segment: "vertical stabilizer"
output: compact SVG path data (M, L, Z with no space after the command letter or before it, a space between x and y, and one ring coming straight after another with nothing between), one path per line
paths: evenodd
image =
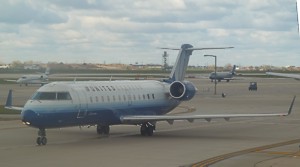
M6 102L5 107L11 107L12 105L12 89L10 89L8 95Z
M50 73L50 69L51 68L47 67L45 73L45 75L49 75Z
M193 46L189 44L183 44L181 47L181 49L179 51L176 62L173 67L172 71L169 77L172 81L183 81L184 79L185 74L189 60L190 55L191 55L193 50L186 50L189 48L193 48Z
M234 65L230 73L233 75L235 74L236 66L237 65Z

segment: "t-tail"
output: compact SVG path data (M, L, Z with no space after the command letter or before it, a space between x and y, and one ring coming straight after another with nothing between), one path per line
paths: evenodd
M45 73L43 74L47 75L50 75L50 69L51 68L47 67Z
M185 76L186 71L188 64L190 56L194 50L202 50L221 49L229 49L234 47L225 47L207 48L194 48L192 45L188 44L183 44L180 49L176 48L162 48L160 49L178 50L179 50L178 56L176 62L173 67L172 71L169 77L169 82L179 81L183 81Z
M230 72L232 75L235 75L236 66L235 64Z

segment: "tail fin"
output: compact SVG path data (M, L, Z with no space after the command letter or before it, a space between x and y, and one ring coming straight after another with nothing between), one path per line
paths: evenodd
M237 65L234 65L231 71L231 74L234 75L235 74L236 66Z
M43 74L48 75L50 74L50 69L51 68L47 67L45 73Z
M229 49L234 47L226 47L208 48L193 48L193 46L189 44L183 44L180 49L176 48L162 48L160 49L178 50L179 50L178 56L176 62L173 67L172 71L169 77L169 81L171 82L176 81L183 81L184 79L190 56L194 50L201 50L220 49Z
M8 95L6 102L5 107L11 107L12 105L12 89L10 89Z

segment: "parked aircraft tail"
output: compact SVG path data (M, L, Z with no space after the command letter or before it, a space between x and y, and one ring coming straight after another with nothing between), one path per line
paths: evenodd
M45 75L49 75L50 73L50 69L51 68L47 67L45 73Z
M236 66L235 64L230 72L232 75L235 75Z
M188 44L183 44L180 49L178 48L162 48L160 49L178 50L180 50L179 51L176 62L169 77L169 81L171 82L176 81L183 81L184 79L190 56L194 50L202 50L221 49L229 49L234 47L225 47L207 48L194 48L192 45Z

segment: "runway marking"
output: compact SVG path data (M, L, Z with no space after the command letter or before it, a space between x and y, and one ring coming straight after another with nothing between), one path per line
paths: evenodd
M263 146L257 147L252 148L239 151L226 154L214 157L198 162L191 165L189 166L196 167L206 167L208 166L224 160L234 157L250 153L257 152L261 152L268 149L279 147L287 145L295 144L296 143L300 143L300 139L296 139L294 140L293 140L277 143Z
M280 151L282 152L276 151L259 151L258 153L268 154L273 155L287 155L300 156L300 152L299 151L295 152L284 152Z

